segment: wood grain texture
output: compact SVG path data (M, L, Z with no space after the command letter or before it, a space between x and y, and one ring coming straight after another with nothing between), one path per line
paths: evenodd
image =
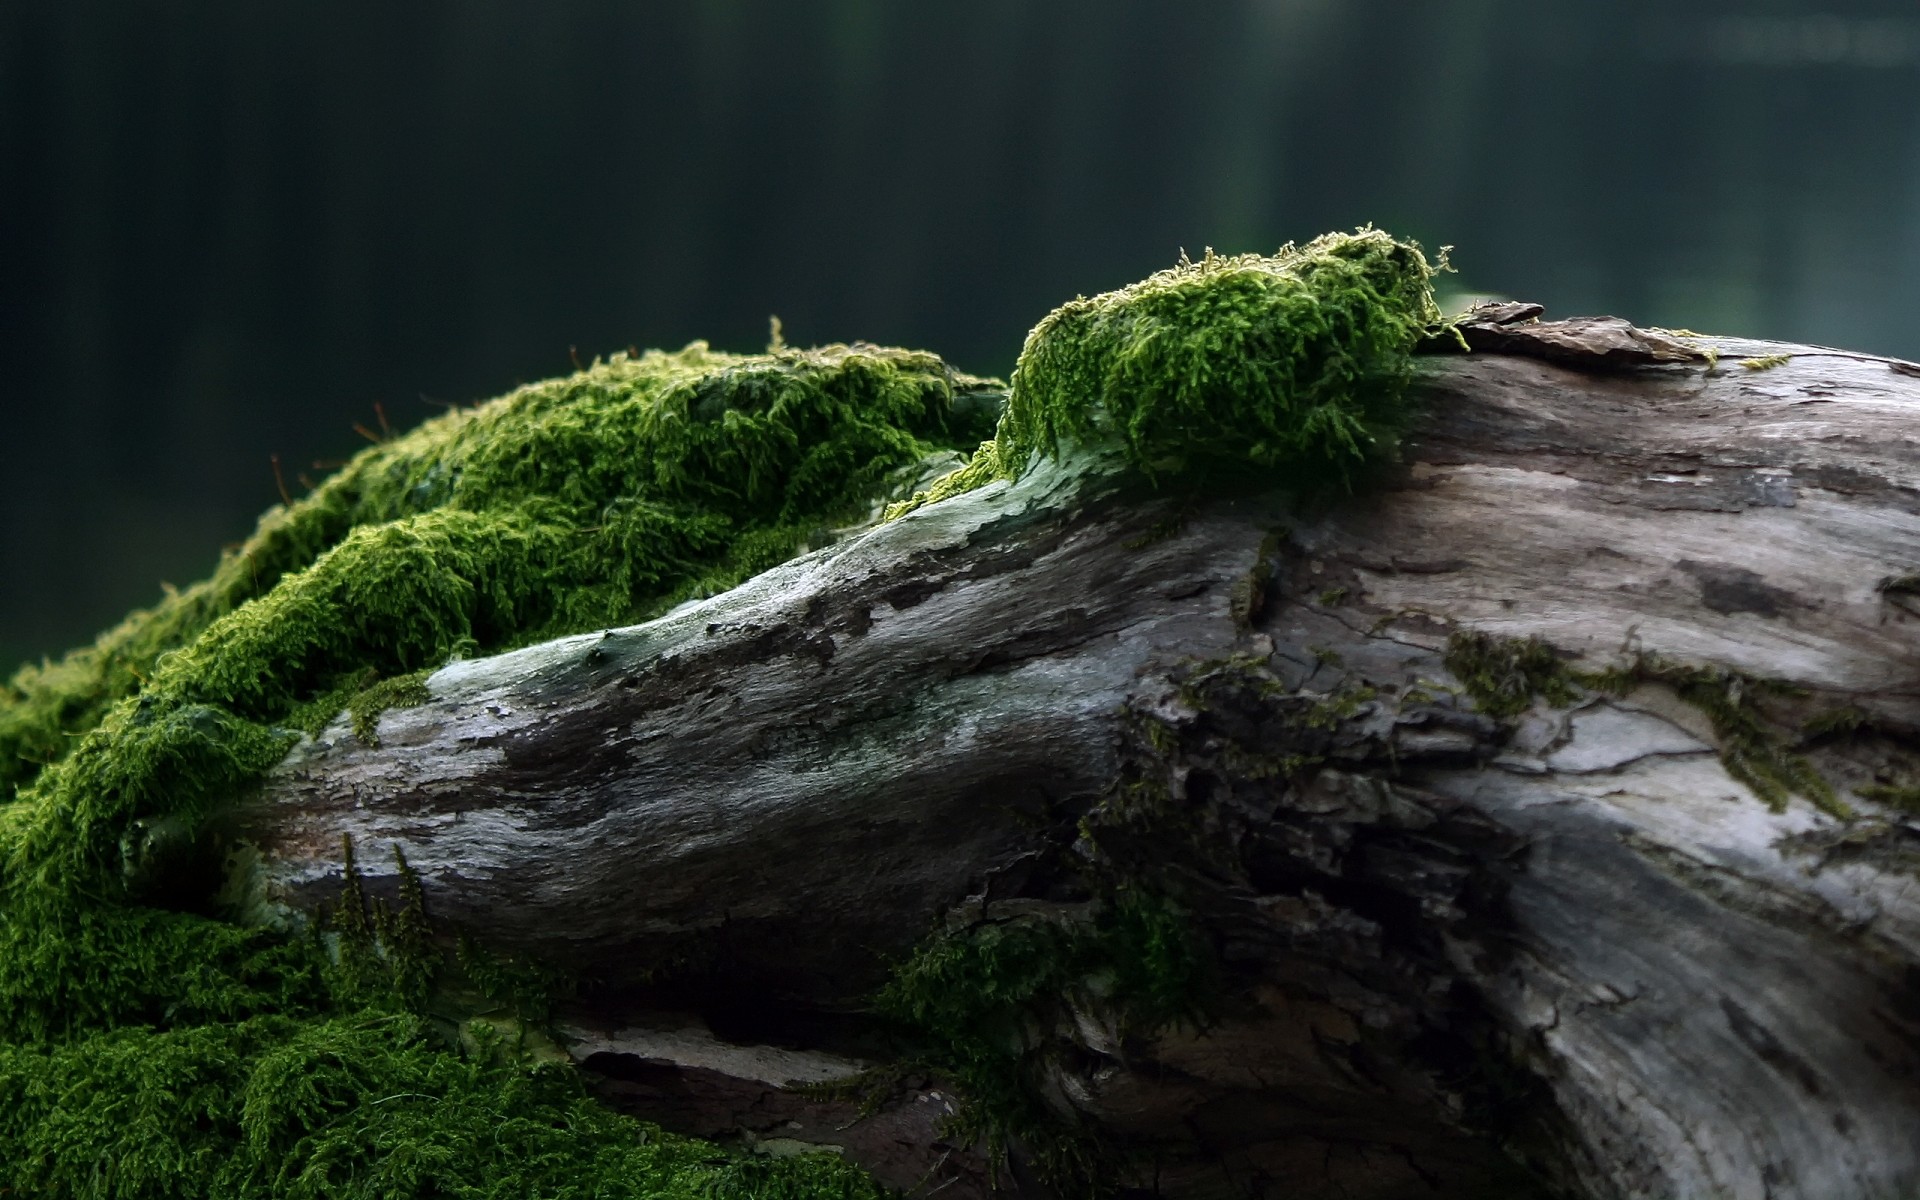
M1556 364L1522 348L1421 360L1428 413L1390 478L1362 499L1300 506L1285 495L1147 495L1093 455L927 507L650 623L450 666L430 678L431 703L385 714L373 749L339 723L291 754L239 819L260 852L256 894L284 910L314 910L338 892L340 836L353 837L375 892L394 888L379 848L398 843L422 876L435 920L590 975L578 1057L611 1078L623 1054L604 1031L706 1017L721 1039L862 1055L874 1048L861 1005L894 957L936 926L1080 903L1057 864L1077 854L1124 866L1178 893L1212 933L1235 999L1210 1028L1130 1042L1088 1020L1055 1094L1140 1153L1135 1182L1167 1195L1485 1196L1521 1160L1541 1188L1581 1197L1902 1198L1920 1194L1920 843L1913 820L1852 792L1920 768L1920 607L1883 583L1920 570L1920 379L1871 356L1728 339L1686 339L1719 365ZM1475 711L1442 661L1452 632L1543 638L1585 668L1644 653L1794 685L1772 708L1782 723L1851 706L1859 728L1799 746L1857 811L1844 822L1797 798L1775 813L1726 771L1708 718L1659 682L1497 722ZM1186 832L1173 841L1079 828L1125 777L1155 779ZM978 1173L941 1175L931 1155L920 1186L977 1195ZM677 1069L658 1036L628 1064ZM1536 338L1562 346L1587 334L1546 324Z

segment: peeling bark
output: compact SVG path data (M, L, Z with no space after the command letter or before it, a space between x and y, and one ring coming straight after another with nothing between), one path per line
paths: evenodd
M429 679L430 703L384 714L377 749L358 743L344 720L297 748L240 816L262 902L310 912L339 892L339 841L405 848L437 923L577 972L590 984L565 1018L574 1056L619 1104L693 1132L838 1145L899 1186L977 1196L992 1186L978 1151L941 1141L942 1083L910 1078L876 1114L784 1086L847 1075L891 1052L862 1005L894 959L940 924L996 920L1085 902L1068 864L1094 860L1170 891L1197 915L1218 951L1227 997L1209 1025L1141 1039L1083 1022L1051 1095L1132 1151L1131 1182L1165 1196L1486 1196L1864 1198L1920 1195L1920 842L1912 817L1869 798L1920 781L1920 618L1902 581L1920 570L1920 380L1901 363L1815 348L1660 334L1603 322L1530 324L1533 312L1496 312L1462 328L1477 353L1423 360L1428 413L1389 479L1353 501L1149 493L1092 455L932 505L650 623L448 666ZM1783 752L1806 756L1856 814L1844 821L1797 797L1774 812L1726 767L1727 733L1659 675L1498 721L1480 712L1445 663L1458 630L1545 641L1581 670L1656 659L1792 685L1757 702ZM1110 819L1122 780L1148 783L1162 806L1144 822ZM1016 1160L999 1187L1044 1195ZM1800 721L1839 713L1832 733L1802 736ZM395 889L370 851L369 889Z

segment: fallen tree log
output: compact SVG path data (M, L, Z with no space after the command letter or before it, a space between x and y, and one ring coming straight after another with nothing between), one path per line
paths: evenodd
M1908 364L1805 347L1629 333L1686 349L1625 363L1613 342L1582 359L1583 329L1517 323L1495 351L1422 360L1423 419L1391 477L1362 499L1304 504L1284 492L1154 493L1109 460L1084 454L879 524L657 621L450 665L427 679L427 702L384 712L369 746L341 719L290 755L241 814L256 905L315 912L340 895L344 836L372 893L398 894L383 848L403 848L436 923L583 979L558 1021L575 1059L641 1115L700 1133L841 1146L895 1185L959 1194L993 1187L979 1147L943 1142L951 1088L911 1071L881 1111L789 1085L841 1079L894 1053L867 1005L889 969L933 931L1074 918L1089 902L1088 870L1171 894L1201 932L1218 972L1206 1019L1139 1034L1087 1013L1048 1034L1048 1105L1126 1152L1121 1182L1159 1194L1402 1196L1901 1197L1920 1191L1920 895L1915 894L1920 604L1920 379ZM997 1185L1042 1193L1017 1151Z

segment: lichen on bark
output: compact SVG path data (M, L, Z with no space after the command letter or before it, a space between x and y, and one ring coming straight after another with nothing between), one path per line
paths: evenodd
M1029 334L1014 371L1007 408L992 442L982 445L966 467L890 511L893 516L1022 471L1038 455L1058 455L1064 443L1112 442L1132 466L1158 480L1198 470L1246 475L1300 490L1347 484L1363 467L1384 457L1411 415L1407 397L1412 352L1424 329L1440 318L1430 290L1434 269L1418 246L1371 228L1329 235L1267 255L1207 253L1116 291L1069 302L1050 313Z

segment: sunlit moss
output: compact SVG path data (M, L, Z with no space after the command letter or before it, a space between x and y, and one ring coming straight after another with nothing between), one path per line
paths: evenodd
M452 658L627 621L766 569L869 506L929 455L976 443L984 431L953 400L981 384L923 353L858 346L735 357L700 346L622 359L439 419L368 449L302 501L268 511L255 535L204 583L174 594L63 660L19 671L0 697L0 1189L40 1196L694 1196L737 1185L767 1196L870 1196L865 1176L836 1162L802 1158L760 1167L606 1113L527 1068L430 1040L414 1023L433 984L417 887L402 862L403 904L392 910L361 895L346 851L347 894L323 934L272 934L193 914L221 882L200 829L307 734L345 709L359 738L373 742L382 710L424 700L424 673Z
M1115 443L1133 466L1158 479L1194 470L1253 472L1298 488L1341 484L1389 449L1410 415L1407 395L1412 351L1423 329L1440 318L1431 293L1432 268L1418 247L1369 228L1352 234L1331 234L1271 255L1203 256L1114 292L1074 300L1053 311L1030 333L1016 365L1008 405L993 440L965 468L894 510L890 516L1022 471L1035 455L1056 455L1065 443Z
M973 446L986 410L953 401L991 383L958 373L932 354L859 345L745 356L720 353L696 343L678 352L616 358L569 377L535 384L477 408L456 410L366 450L304 499L268 510L252 537L222 558L212 577L133 615L91 645L55 661L21 669L0 691L0 798L67 753L72 737L100 725L109 706L156 683L198 680L206 694L236 687L235 700L265 715L313 691L346 661L395 675L433 664L450 650L487 648L630 618L668 600L722 588L784 556L823 525L861 511L893 478L931 451ZM306 575L270 609L247 608L296 573ZM167 667L162 657L190 647L225 618L231 618L185 662ZM279 671L248 680L244 673L277 656Z

